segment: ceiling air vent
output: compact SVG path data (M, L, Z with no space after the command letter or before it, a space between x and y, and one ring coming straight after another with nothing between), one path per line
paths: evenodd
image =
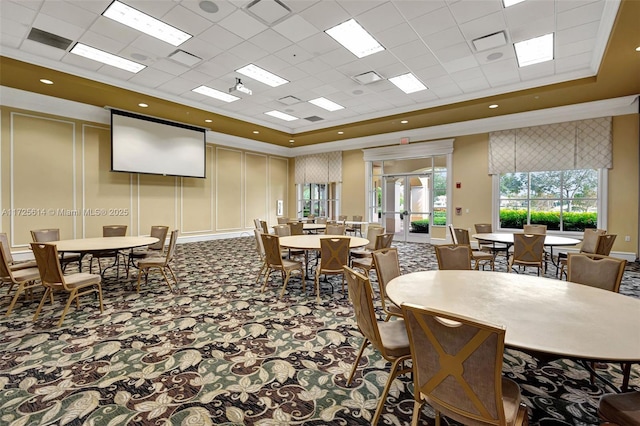
M278 0L254 0L246 6L246 11L267 25L271 26L283 20L291 13L291 9L280 1Z
M56 48L60 49L65 50L72 44L72 40L41 30L34 27L31 30L27 38L27 39L47 45Z
M325 120L321 117L317 116L308 116L310 117L306 117L303 119L307 120L311 122L315 122Z

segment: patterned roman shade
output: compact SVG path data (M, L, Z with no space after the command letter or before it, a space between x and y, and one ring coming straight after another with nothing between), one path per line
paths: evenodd
M611 117L599 118L494 132L490 133L489 154L489 174L494 174L518 172L547 171L608 168L612 168L612 154Z
M295 184L315 183L342 182L342 153L339 151L326 153L316 154L295 157Z

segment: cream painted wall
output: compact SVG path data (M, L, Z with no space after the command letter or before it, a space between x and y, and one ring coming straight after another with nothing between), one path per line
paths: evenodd
M366 218L365 203L365 166L362 150L352 150L348 151L343 151L342 164L342 185L341 204L340 215L346 215L350 218L354 215L360 215Z
M3 106L0 110L0 207L2 211L1 232L6 232L15 251L25 251L31 239L29 230L43 228L60 228L62 238L84 238L102 235L102 225L127 224L127 235L148 235L152 225L167 225L180 231L183 237L246 232L253 228L253 219L270 217L275 222L276 199L283 199L288 204L289 159L208 144L206 150L206 179L187 178L110 172L110 132L108 126L75 119L27 111Z

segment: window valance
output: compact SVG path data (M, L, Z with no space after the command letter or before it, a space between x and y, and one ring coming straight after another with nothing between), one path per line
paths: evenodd
M494 132L490 132L489 149L489 174L521 172L608 168L612 168L612 117L604 117L593 119L568 122Z
M295 184L315 183L342 182L342 151L333 152L307 155L295 157Z

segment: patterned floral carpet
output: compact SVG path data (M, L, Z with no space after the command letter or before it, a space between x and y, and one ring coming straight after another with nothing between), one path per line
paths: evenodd
M60 294L53 305L47 303L37 322L31 321L42 291L37 291L33 300L21 301L9 318L2 315L0 323L0 425L364 425L369 424L387 377L388 366L375 350L367 350L351 388L345 382L361 342L348 300L341 292L340 277L331 278L323 287L322 303L316 303L309 284L304 294L298 279L293 279L285 298L278 300L281 283L278 275L262 295L254 281L259 269L253 237L179 244L174 266L180 282L172 294L157 273L138 295L130 282L108 275L103 282L105 312L100 315L95 298L87 295L78 309L72 307L61 328L55 328L65 299ZM591 386L588 372L573 360L542 361L517 351L506 350L503 373L518 382L530 411L531 425L598 425L596 410L599 396L606 391L600 381ZM412 379L402 376L393 385L380 424L409 425L413 408ZM398 243L403 273L437 268L431 245ZM640 275L637 264L628 266L620 292L640 298ZM621 384L620 366L612 365L600 371L614 383ZM434 424L432 409L425 405L420 424ZM640 366L634 366L631 384L640 387ZM0 302L5 310L11 300L2 290ZM506 270L503 262L497 269Z

